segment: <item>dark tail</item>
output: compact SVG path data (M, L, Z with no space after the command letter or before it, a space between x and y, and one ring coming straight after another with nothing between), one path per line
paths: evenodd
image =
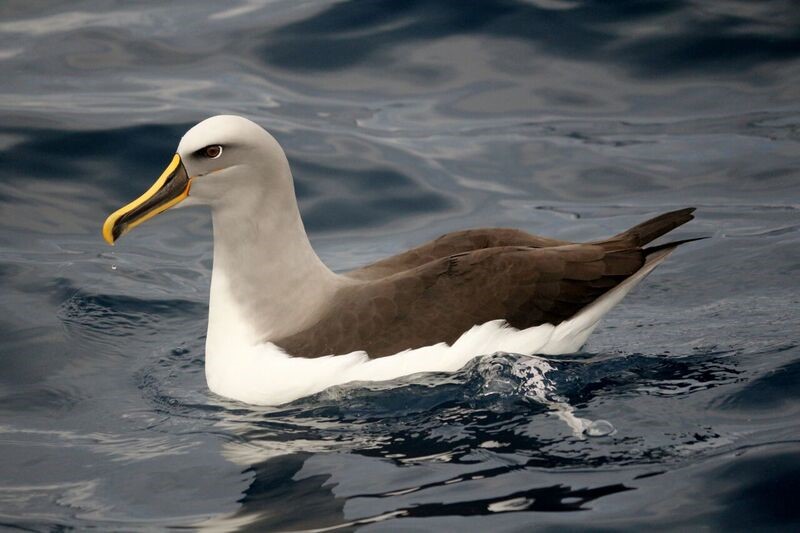
M645 248L643 251L646 256L662 250L669 249L673 249L680 245L691 242L702 240L709 238L710 237L698 237L696 238L692 238L669 242L664 244Z
M693 219L694 207L665 213L635 226L626 231L600 242L614 249L635 248L641 248L650 242ZM683 241L677 242L647 249L654 251L686 242L697 239L690 239Z

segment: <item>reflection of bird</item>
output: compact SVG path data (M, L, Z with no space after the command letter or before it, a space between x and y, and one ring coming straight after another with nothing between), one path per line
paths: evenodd
M184 136L172 161L156 183L141 197L107 217L102 234L110 244L129 229L174 205L206 204L212 208L214 253L206 350L206 370L211 390L235 398L262 403L288 399L351 379L384 379L425 370L455 370L474 355L499 351L556 354L579 350L601 317L681 242L643 249L651 241L692 219L691 208L663 214L609 239L580 244L539 237L515 229L476 229L451 233L400 254L341 275L331 272L315 254L305 233L294 193L292 176L284 152L272 136L251 121L233 116L217 116L199 123ZM319 356L364 351L372 358L383 358L409 349L413 351L380 364L360 355L357 361L366 364L359 373L349 367L331 366L315 377L317 385L273 398L257 391L274 387L293 388L277 379L301 382L305 376L277 371L278 361L301 360L294 372L313 373L307 362L336 359ZM269 356L254 347L266 345L273 347Z

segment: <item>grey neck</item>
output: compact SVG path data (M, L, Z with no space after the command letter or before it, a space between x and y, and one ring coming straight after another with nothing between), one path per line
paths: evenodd
M346 281L328 269L315 253L306 235L292 187L287 191L272 191L268 194L246 194L232 205L215 206L212 211L214 239L214 262L211 287L209 317L209 340L219 342L226 337L236 336L238 341L253 343L277 339L303 330L313 325L324 311L336 292Z

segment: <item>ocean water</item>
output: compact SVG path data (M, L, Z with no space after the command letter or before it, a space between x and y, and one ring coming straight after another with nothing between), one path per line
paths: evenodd
M38 3L8 1L0 10L0 528L29 531L194 529L262 531L325 530L403 531L658 530L798 530L800 514L800 346L800 11L792 1L584 1L580 0L121 2L84 1ZM697 218L674 235L711 238L682 247L604 320L581 354L547 360L547 372L512 354L488 354L453 374L415 375L391 382L348 384L280 407L256 408L212 395L205 386L203 356L212 247L208 212L187 210L166 213L131 232L113 249L102 241L99 230L106 215L147 188L168 162L184 130L205 117L222 112L245 115L269 129L284 146L292 164L306 226L319 255L335 270L347 270L458 228L507 225L563 239L588 240L613 234L661 211L696 205ZM578 433L570 416L595 421L595 437Z

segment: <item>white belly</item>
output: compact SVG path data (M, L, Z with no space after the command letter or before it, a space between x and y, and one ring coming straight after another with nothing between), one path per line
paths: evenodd
M458 370L474 357L499 352L506 352L526 354L557 354L575 352L583 344L590 331L577 337L571 336L566 340L560 338L558 328L548 324L520 331L506 326L504 321L496 320L473 328L465 333L451 346L443 343L405 351L389 356L372 359L364 352L314 358L292 357L271 343L246 346L230 344L225 348L219 342L207 346L206 374L209 387L216 394L251 404L264 405L278 405L319 392L329 387L354 381L382 381L422 372L449 372Z

